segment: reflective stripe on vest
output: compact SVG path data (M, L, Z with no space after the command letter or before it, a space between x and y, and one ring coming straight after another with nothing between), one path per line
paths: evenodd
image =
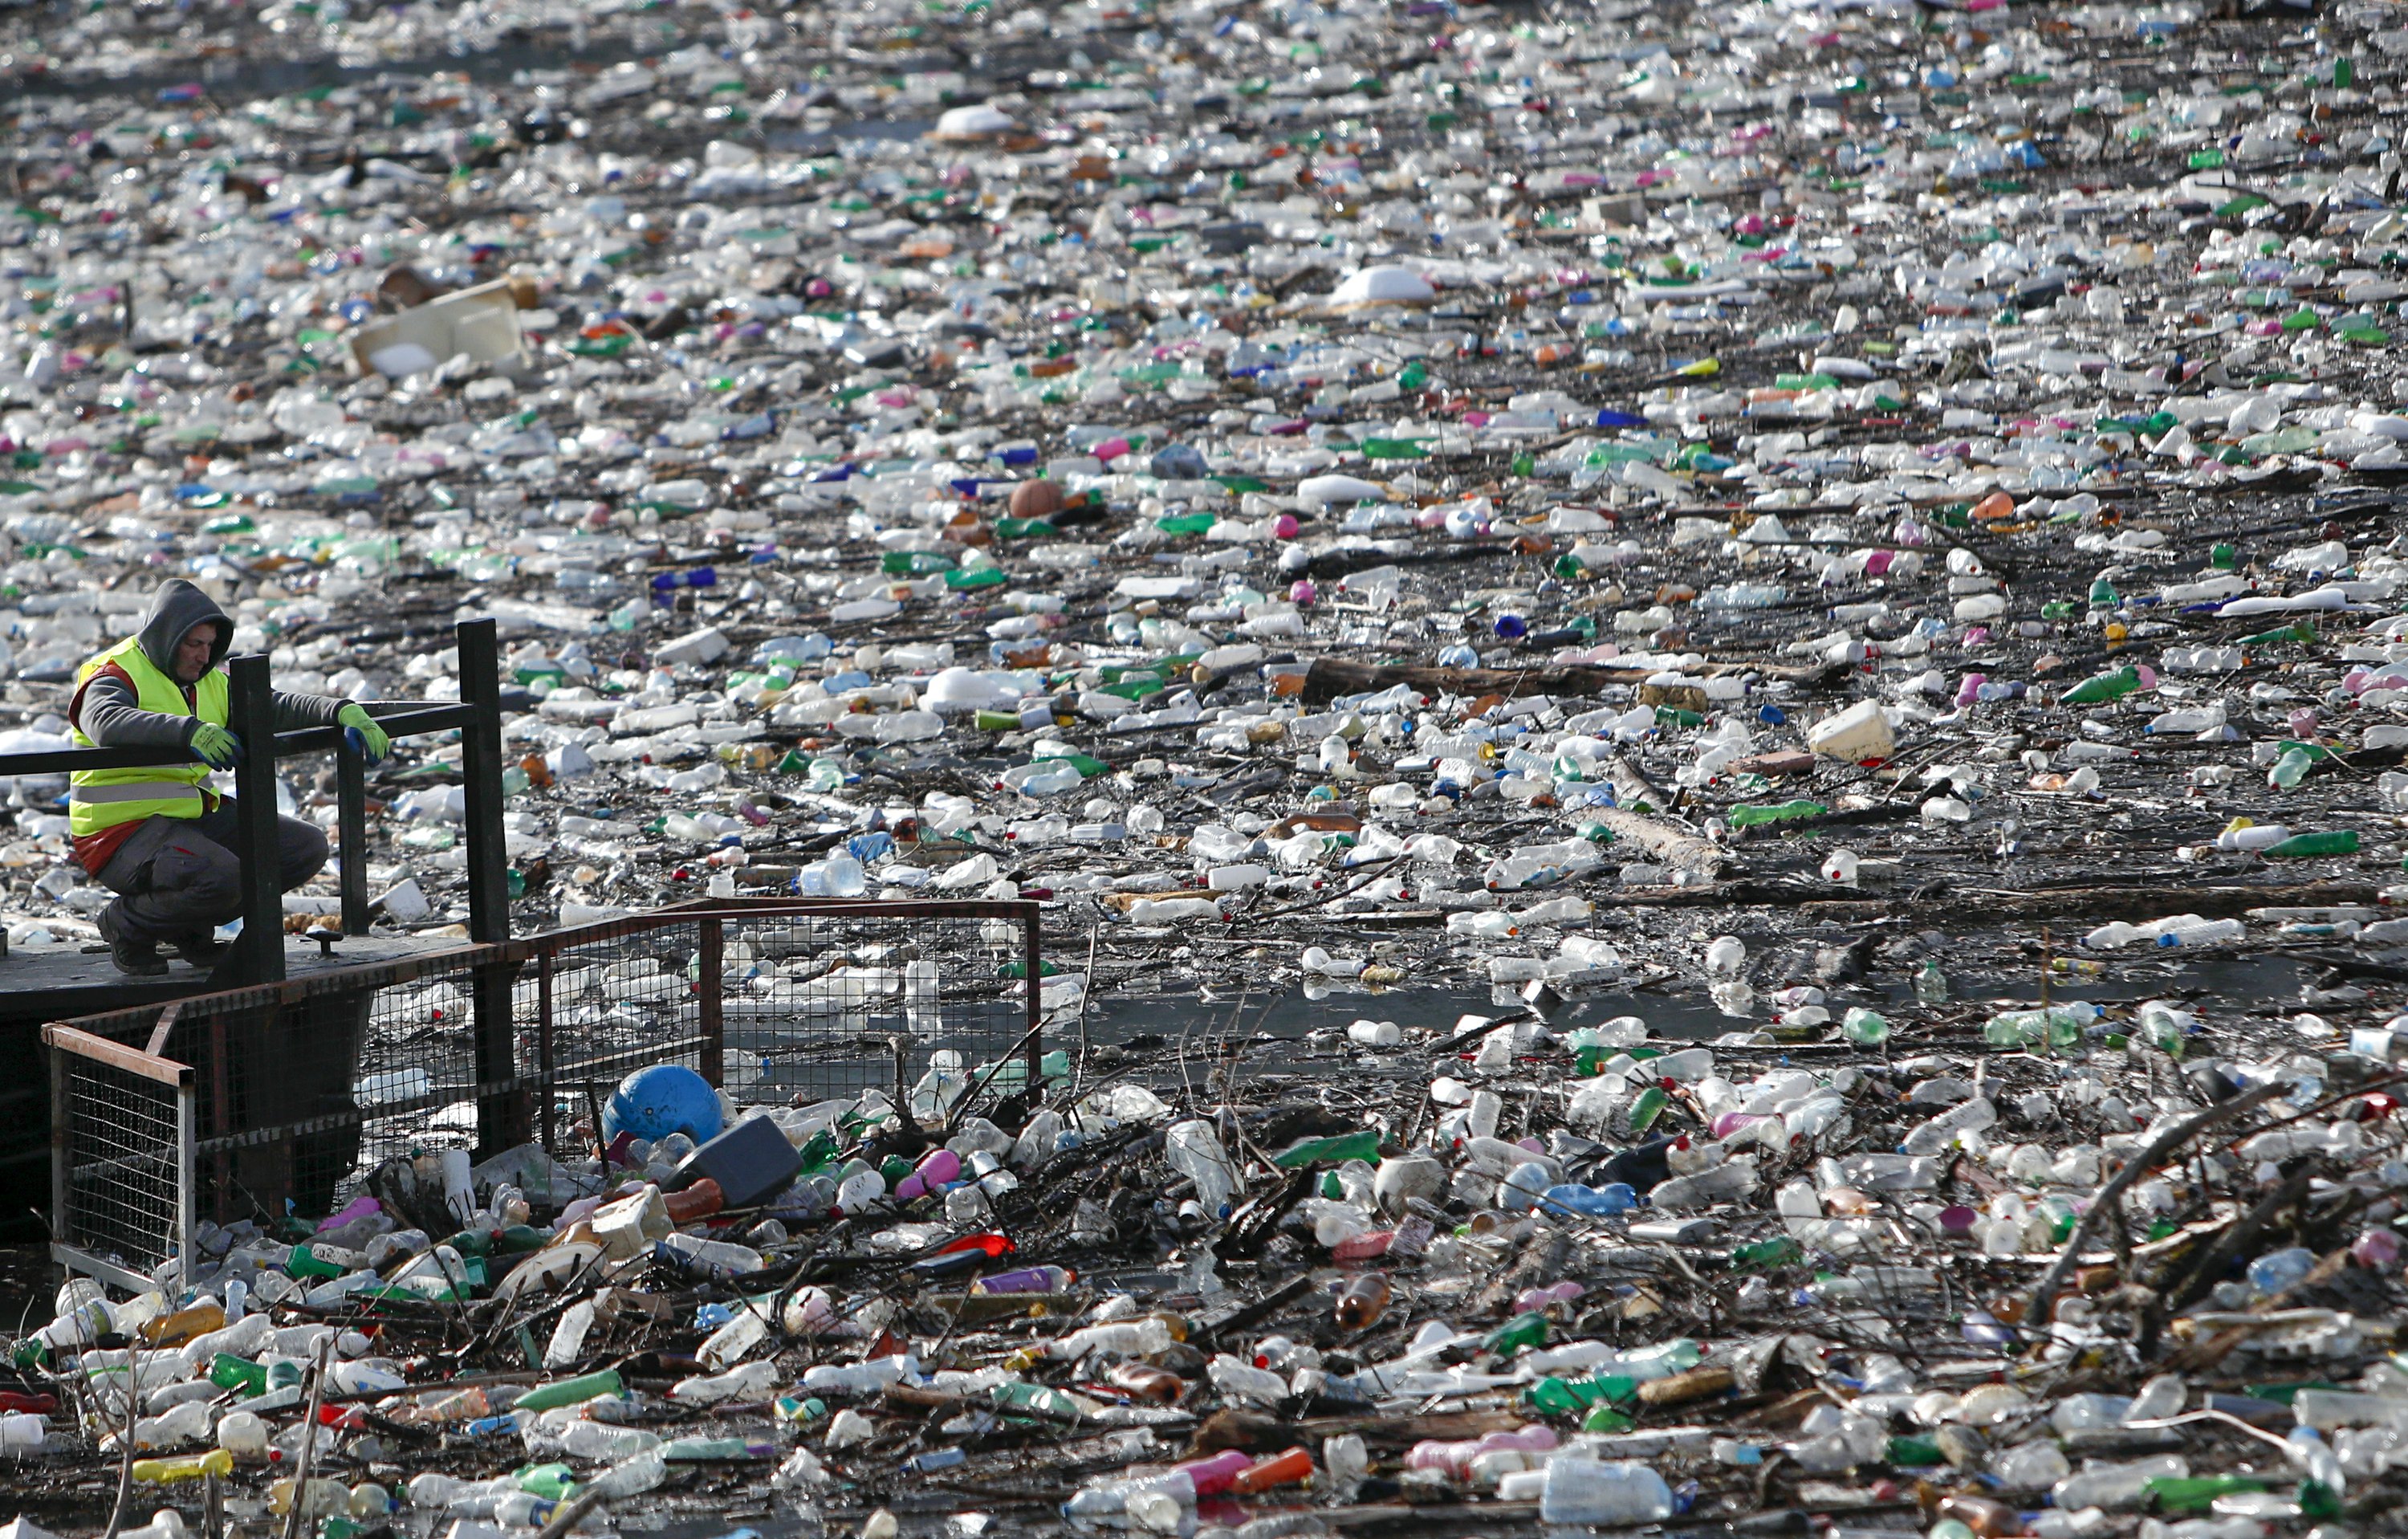
M196 818L207 809L201 787L212 770L205 764L170 763L77 771L70 776L70 834L80 838L152 816ZM224 673L213 669L195 685L190 702L182 687L152 664L131 637L88 661L77 674L79 689L98 669L114 663L134 683L139 709L175 717L194 716L218 726L227 724L231 696ZM98 746L79 727L71 728L71 740L79 748Z
M199 797L201 793L197 785L174 781L148 781L118 784L88 785L73 788L72 800L95 803L108 803Z

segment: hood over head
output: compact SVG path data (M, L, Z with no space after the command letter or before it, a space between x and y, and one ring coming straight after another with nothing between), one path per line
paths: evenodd
M185 635L195 626L207 622L216 625L216 640L210 654L209 669L218 668L229 651L235 627L233 621L205 591L186 579L175 578L164 583L154 595L136 635L138 647L156 669L173 678L173 654Z

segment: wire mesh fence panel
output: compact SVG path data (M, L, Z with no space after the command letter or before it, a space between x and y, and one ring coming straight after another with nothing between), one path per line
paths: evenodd
M55 1235L57 1243L91 1261L147 1276L188 1244L191 1214L188 1200L192 1132L192 1072L182 1065L70 1030L54 1028L47 1035L51 1046L53 1139L57 1158Z
M568 1143L567 1129L596 1121L618 1082L636 1068L658 1062L704 1068L698 961L702 925L695 919L600 926L591 939L540 937L531 943L537 954L520 969L512 986L517 1059L535 1107L538 1136L557 1150Z
M865 906L830 912L728 916L721 949L724 987L721 1007L725 1082L731 1091L752 1100L850 1098L872 1087L907 1094L948 1054L942 1072L972 1073L1010 1055L1029 1031L1025 977L1032 965L1024 920L1003 913L953 915ZM1025 1068L1016 1059L992 1076L998 1089L1025 1084Z
M466 958L456 965L372 990L356 1002L337 994L322 1005L316 1019L295 1023L329 1040L318 1052L331 1067L341 1052L332 1043L360 1024L347 1089L359 1121L350 1137L332 1128L324 1141L295 1156L295 1164L316 1183L331 1178L337 1204L380 1161L417 1150L475 1146L480 1136L478 1089L480 1083L475 992L478 964Z

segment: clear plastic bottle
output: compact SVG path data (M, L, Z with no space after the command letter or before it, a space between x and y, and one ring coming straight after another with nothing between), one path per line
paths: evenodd
M1997 1124L1999 1111L1987 1098L1974 1097L1912 1129L1900 1145L1901 1152L1911 1156L1930 1155L1948 1147L1964 1134L1979 1132Z
M1653 1468L1636 1462L1598 1460L1560 1452L1548 1460L1541 1498L1541 1517L1548 1524L1621 1527L1659 1522L1674 1514L1674 1504L1670 1487Z
M1166 1133L1166 1158L1173 1169L1195 1183L1197 1200L1209 1216L1226 1217L1232 1199L1242 1184L1212 1125L1197 1118L1173 1125Z
M2059 1509L2073 1511L2094 1506L2115 1507L2137 1503L2153 1479L2187 1477L2190 1472L2187 1461L2182 1455L2167 1454L2119 1464L2090 1462L2052 1488L2052 1500Z
M658 1248L674 1260L691 1269L704 1269L726 1274L743 1274L760 1271L765 1263L760 1253L748 1247L680 1232L674 1232L658 1243Z
M1674 1177L1658 1185L1650 1195L1653 1204L1661 1210L1675 1212L1709 1206L1718 1202L1737 1201L1754 1189L1756 1180L1756 1156L1742 1156L1700 1173Z
M638 1452L605 1471L586 1489L609 1500L620 1500L643 1493L659 1486L666 1476L666 1460L657 1446Z
M586 1460L624 1460L660 1446L659 1435L640 1428L620 1426L581 1418L571 1421L561 1432L559 1441L563 1451L570 1457Z

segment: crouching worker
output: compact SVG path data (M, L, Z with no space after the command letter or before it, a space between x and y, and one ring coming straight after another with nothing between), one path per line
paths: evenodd
M198 761L75 772L70 779L70 828L77 863L118 896L98 917L115 968L136 977L165 974L168 963L157 954L162 942L194 968L209 968L223 950L212 932L241 913L236 804L203 787L210 770L232 769L245 749L228 727L230 687L222 665L233 640L234 623L204 591L187 581L174 578L158 589L137 633L83 664L67 713L78 747L155 749ZM370 761L382 757L388 738L362 706L340 698L277 692L273 696L277 731L342 725ZM288 893L318 873L329 846L321 828L293 817L278 817L279 887Z

